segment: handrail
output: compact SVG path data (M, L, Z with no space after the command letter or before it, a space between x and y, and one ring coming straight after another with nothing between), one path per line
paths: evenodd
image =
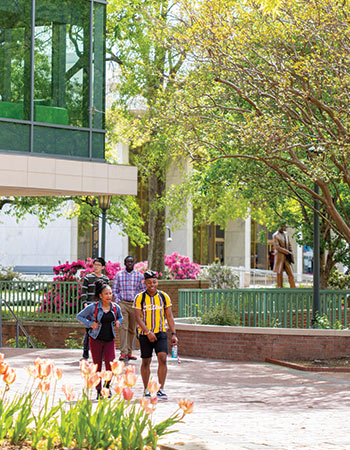
M6 300L5 300L0 297L0 347L2 347L2 304L4 303L16 321L16 347L20 346L19 345L19 329L17 328L20 328L26 337L27 339L27 348L29 348L29 343L31 344L33 348L37 348L36 347L33 341L14 312Z

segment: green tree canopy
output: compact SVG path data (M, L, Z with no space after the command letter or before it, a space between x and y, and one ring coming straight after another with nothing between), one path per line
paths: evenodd
M149 239L148 256L149 266L156 270L164 273L165 234L165 208L161 200L166 190L166 171L171 161L172 136L167 124L163 119L163 114L177 87L174 82L182 69L185 59L185 51L174 48L171 32L175 23L181 29L181 23L175 20L173 13L176 2L169 0L111 0L108 6L107 47L110 60L119 65L119 75L115 88L117 95L116 101L108 115L110 135L114 142L123 141L128 143L134 155L133 161L137 166L140 174L148 186L148 198L150 209L147 217Z
M171 123L181 124L181 135L176 136L178 147L194 161L205 165L221 159L250 161L248 176L254 184L265 166L264 180L273 174L289 196L293 196L306 208L313 211L313 199L318 199L321 205L320 212L322 218L333 233L350 243L349 208L350 173L348 168L350 119L347 99L349 95L349 51L347 43L349 36L348 20L350 9L348 2L337 2L326 0L266 2L263 6L252 1L241 2L233 0L195 2L182 0L180 14L187 27L186 35L180 30L176 37L179 48L186 50L191 56L190 72L181 82L182 89L173 98ZM320 189L319 195L314 190L315 182Z

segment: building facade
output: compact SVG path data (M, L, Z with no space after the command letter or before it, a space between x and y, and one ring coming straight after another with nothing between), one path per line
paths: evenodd
M105 159L105 48L106 0L0 0L0 197L17 196L40 196L135 195L137 191L137 169L127 164L108 164ZM28 217L19 224L12 218L0 212L0 236L3 244L0 254L0 264L25 265L53 265L61 261L76 259L79 255L77 221L58 220L50 224L45 230L41 230L35 217ZM107 227L107 237L116 237L113 245L121 254L125 252L125 238L119 238L118 230ZM106 257L111 256L107 246Z
M110 165L105 162L104 146L105 134L105 30L106 2L102 0L63 0L59 2L52 0L0 0L0 195L43 195L136 194L136 167Z

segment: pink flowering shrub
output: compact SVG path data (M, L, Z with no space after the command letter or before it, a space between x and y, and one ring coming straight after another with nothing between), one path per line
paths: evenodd
M143 273L148 270L148 261L142 261L140 262L139 262L134 265L134 269L140 271L142 273Z
M197 264L190 261L189 257L181 255L175 252L171 255L165 255L165 264L167 267L167 272L170 279L197 279L199 274L201 270L200 265Z

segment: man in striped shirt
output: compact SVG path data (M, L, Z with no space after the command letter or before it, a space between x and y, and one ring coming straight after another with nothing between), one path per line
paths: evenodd
M141 369L141 374L144 386L144 396L149 399L150 393L147 389L150 376L150 367L152 359L153 350L155 351L158 361L158 381L160 385L160 389L157 393L157 398L166 401L168 397L164 391L164 386L167 373L167 360L168 346L166 326L166 320L172 335L171 345L177 345L178 341L176 334L174 317L173 317L170 297L164 292L158 290L158 281L156 272L149 270L144 273L146 290L136 296L134 303L136 321L140 331L139 338L142 362Z
M123 321L119 330L120 346L120 355L119 360L124 361L138 359L132 354L136 333L136 325L133 304L135 296L144 289L143 276L139 271L134 270L135 263L133 256L127 256L124 261L125 268L117 273L113 282L113 289L114 299L119 305L121 309L123 317Z
M102 273L106 265L105 261L102 257L98 257L93 260L93 272L87 274L84 278L81 290L80 300L84 308L90 304L96 301L95 294L95 283L99 278L109 284L109 278ZM88 333L89 329L86 329L86 332L83 343L83 354L82 359L89 359L89 335Z

